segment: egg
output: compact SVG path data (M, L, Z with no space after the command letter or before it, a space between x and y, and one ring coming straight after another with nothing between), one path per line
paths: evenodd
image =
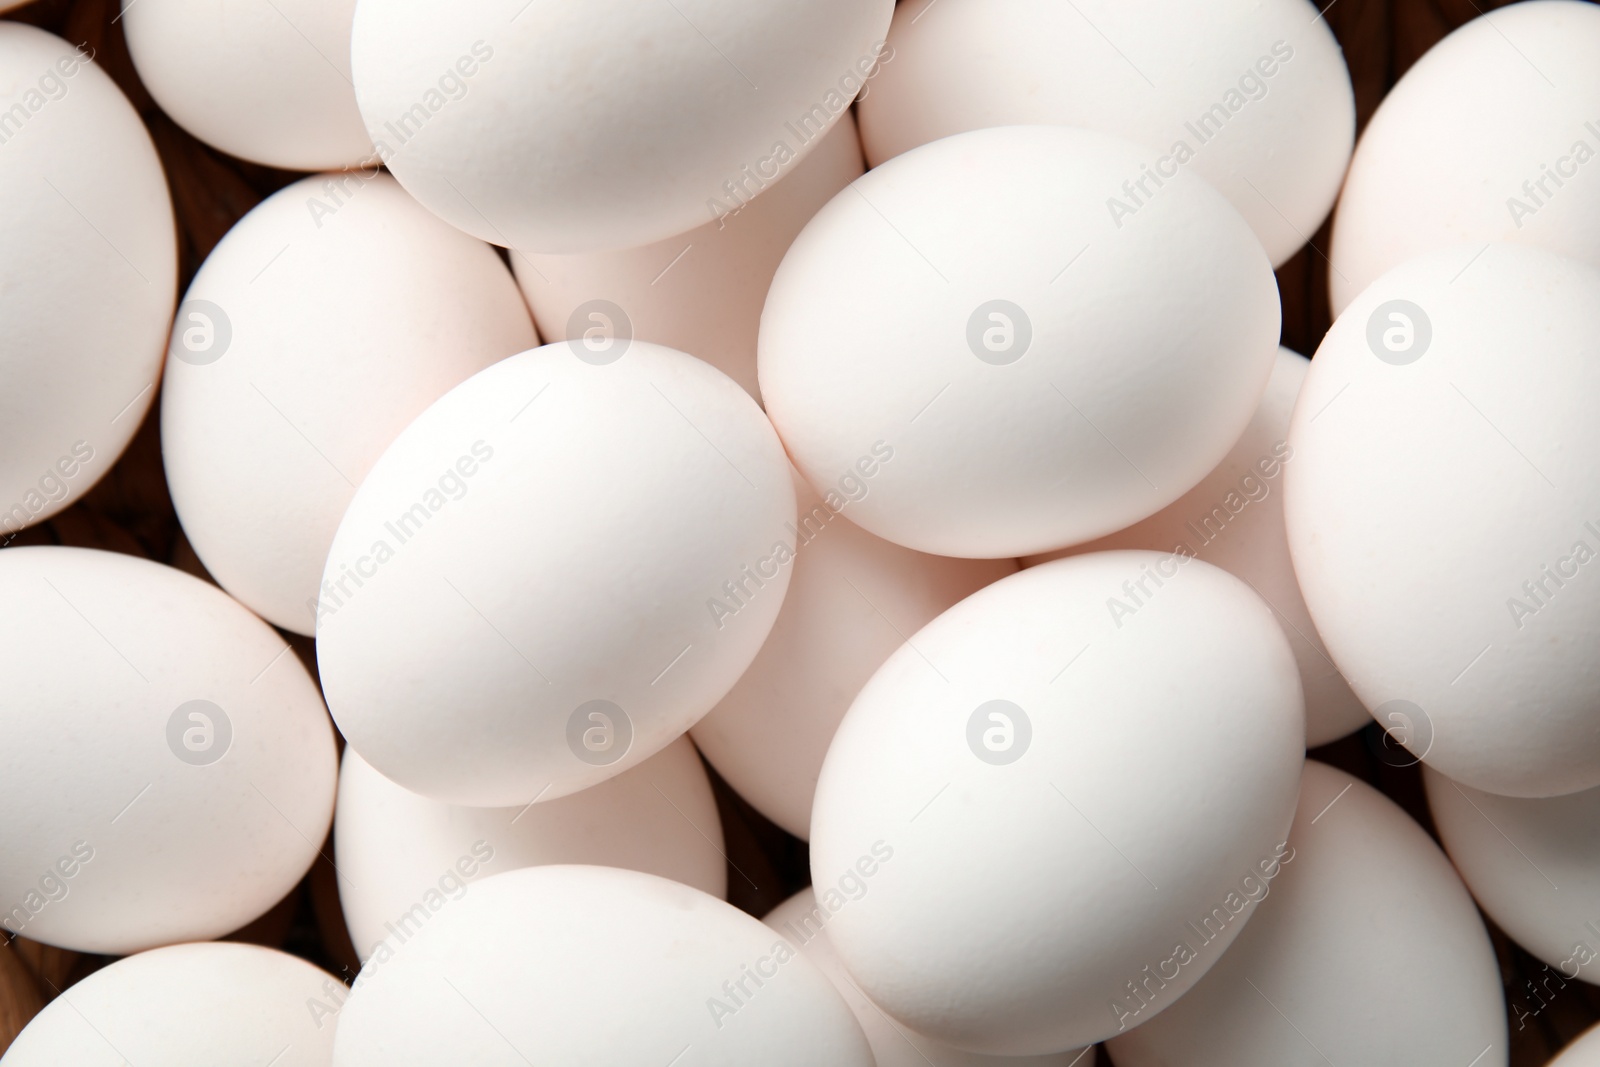
M557 798L619 774L663 748L718 703L755 656L782 605L793 555L794 494L782 445L758 407L737 384L704 362L658 345L618 337L597 348L583 341L550 345L494 364L448 392L405 429L371 469L339 526L326 565L317 629L319 672L332 714L345 738L377 771L405 788L451 804L498 808Z
M359 109L380 156L403 185L441 218L481 238L529 252L589 252L650 244L732 214L804 159L843 115L877 63L893 10L893 0L683 0L658 6L626 0L591 0L579 12L558 0L488 0L464 6L447 0L367 0L357 6L352 39L352 66Z
M7 1067L122 1067L131 1064L159 1064L163 1067L215 1067L220 1064L270 1064L274 1067L327 1067L331 1064L337 1012L348 992L344 984L301 958L253 945L221 942L180 944L138 953L97 970L51 1001L20 1035L1 1061Z
M550 340L582 339L596 329L604 336L624 335L662 344L702 358L735 380L759 401L755 355L760 314L770 282L785 251L808 220L832 197L865 171L854 120L848 110L810 153L779 181L736 211L681 235L635 249L574 255L516 253L512 257L513 270L543 335Z
M970 1053L939 1043L897 1025L860 992L850 978L828 940L826 929L828 912L818 904L814 893L809 887L792 896L767 915L763 921L795 947L829 978L856 1016L871 1045L877 1067L1076 1067L1087 1050L1076 1049L1044 1056L1000 1057Z
M176 246L172 208L160 162L140 118L109 77L93 61L93 52L26 24L0 22L0 265L0 474L0 543L69 506L105 474L132 438L155 393L176 287Z
M1600 635L1600 578L1586 566L1600 554L1600 476L1591 460L1600 436L1586 398L1600 389L1600 270L1524 245L1461 245L1405 263L1374 283L1339 316L1314 358L1289 429L1295 460L1285 468L1284 503L1290 549L1307 606L1326 647L1356 694L1412 756L1468 786L1505 795L1546 797L1600 786L1600 713L1590 648Z
M1334 312L1339 313L1383 273L1412 258L1459 243L1521 242L1600 266L1600 127L1600 7L1577 0L1528 0L1499 8L1460 27L1429 50L1385 96L1358 143L1334 220L1329 281Z
M1251 917L1248 884L1280 857L1294 809L1304 747L1303 704L1294 656L1270 608L1237 577L1184 555L1125 551L1076 556L1031 568L977 591L907 639L863 687L835 735L818 781L810 847L811 881L828 912L827 935L860 989L900 1025L959 1048L994 1055L1041 1055L1092 1043L1117 1032L1115 1006L1148 969L1170 963L1176 975L1154 994L1151 1015L1171 1004L1201 977Z
M1552 1060L1548 1067L1600 1067L1600 1026L1595 1026L1588 1030L1564 1049L1556 1059Z
M1429 807L1441 841L1482 909L1509 936L1557 973L1547 979L1559 985L1578 977L1593 983L1600 975L1600 848L1594 830L1600 823L1600 788L1552 798L1514 798L1489 794L1455 782L1425 766L1423 773ZM1514 1003L1513 1012L1529 1010Z
M192 135L212 146L251 162L299 170L339 169L372 160L374 149L357 107L350 72L350 41L356 0L122 0L120 19L139 79L165 113Z
M873 1067L872 1053L849 1009L823 974L759 921L700 891L654 876L607 867L543 866L503 873L486 879L388 957L376 956L366 964L339 1019L333 1062L337 1067L419 1067L444 1063L468 1063L492 1067L546 1063L725 1065Z
M1174 504L1125 530L1072 549L1029 558L1024 564L1033 565L1070 554L1117 549L1184 550L1241 578L1272 606L1294 651L1305 695L1307 744L1315 746L1335 741L1372 721L1365 708L1352 693L1325 650L1306 609L1292 567L1284 527L1281 490L1283 469L1294 461L1286 436L1294 404L1310 364L1304 356L1280 347L1271 380L1248 427L1219 466Z
M163 384L161 440L169 488L186 534L205 567L228 592L273 623L302 634L313 634L323 566L340 520L358 486L389 443L432 402L479 370L539 343L510 273L490 247L453 229L416 204L391 177L355 171L307 178L282 189L242 218L205 261L180 306Z
M1121 1001L1131 1027L1106 1045L1117 1067L1234 1067L1257 1064L1289 1067L1324 1067L1331 1063L1383 1067L1447 1064L1502 1067L1509 1061L1506 1020L1495 954L1471 899L1437 845L1405 812L1369 785L1325 764L1307 761L1289 844L1275 877L1258 879L1256 915L1210 972L1171 1007L1147 1021L1138 1009L1165 978L1159 969L1146 972ZM1427 980L1418 981L1417 967L1426 967Z
M623 867L677 880L720 898L726 894L727 871L720 820L707 775L689 739L681 737L632 770L563 799L517 808L467 808L442 804L403 790L378 774L352 748L345 751L333 834L342 909L354 945L365 960L386 940L395 948L442 908L467 895L480 878L521 867L565 863Z
M725 698L691 730L696 744L720 775L752 806L795 837L807 839L817 777L835 730L861 687L907 637L964 597L1018 569L1014 560L962 560L925 555L874 537L847 520L852 499L839 496L831 507L797 476L797 554L785 603L761 652Z
M1103 213L1101 198L1139 170L1143 149L1106 135L1063 127L1031 126L972 131L925 145L874 169L828 203L798 236L777 272L762 315L757 368L766 408L799 470L822 493L855 478L870 487L848 517L881 538L935 555L999 558L1038 553L1112 533L1172 503L1218 464L1247 425L1273 368L1279 324L1275 280L1261 246L1236 211L1194 174L1178 174L1144 210L1119 228Z
M107 552L50 546L12 548L0 553L0 669L5 681L0 697L0 811L0 922L10 933L64 948L115 955L180 941L220 937L260 916L292 889L315 858L331 822L336 776L334 739L314 681L277 633L213 586L150 561Z
M1095 192L1093 203L1115 219L1141 213L1180 170L1190 169L1224 194L1247 221L1277 266L1306 244L1334 204L1354 140L1355 110L1349 75L1335 37L1310 0L1224 0L1201 5L1181 0L1128 4L1110 0L909 0L897 7L880 70L861 99L860 114L867 157L873 166L929 141L978 128L1041 123L1088 128L1139 142L1144 150L1128 172Z

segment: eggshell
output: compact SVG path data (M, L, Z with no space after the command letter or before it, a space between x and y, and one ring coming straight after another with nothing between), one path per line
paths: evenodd
M735 214L651 245L615 251L568 255L514 253L511 265L543 336L555 341L582 337L596 327L609 336L629 336L666 345L704 359L734 379L759 401L756 368L756 349L761 308L781 257L808 220L832 197L865 171L854 120L848 111L793 170Z
M1216 906L1230 909L1207 943L1198 940L1179 976L1156 996L1159 1011L1197 981L1250 917L1236 888L1285 841L1304 755L1303 707L1294 657L1271 611L1244 583L1212 565L1182 557L1127 551L1078 556L1031 568L978 591L909 638L864 687L837 732L818 781L810 852L812 879L830 913L828 935L860 989L899 1023L948 1044L993 1055L1040 1055L1094 1042L1117 1031L1110 1005L1143 970L1173 956L1173 939Z
M1221 460L1246 426L1271 373L1279 327L1275 280L1260 246L1237 212L1195 175L1182 174L1120 232L1102 211L1101 192L1137 171L1142 149L1099 133L1036 125L979 130L925 145L871 171L824 207L794 242L775 277L762 317L758 367L765 404L796 465L820 492L859 472L871 487L849 517L879 537L932 554L993 558L1037 553L1098 537L1142 519L1183 495Z
M335 529L361 481L390 442L433 401L483 367L538 344L528 313L506 268L490 247L451 228L423 209L388 176L354 172L307 178L280 191L242 218L205 261L180 308L164 382L162 409L163 456L174 504L196 553L226 590L273 623L306 635L314 632L318 588Z
M409 1067L453 1062L499 1067L540 1063L735 1065L874 1067L868 1044L850 1011L823 974L752 917L696 889L649 875L607 867L547 866L516 870L486 879L387 958L368 961L340 1018L334 1060L337 1067Z
M1371 722L1369 714L1341 677L1318 637L1295 578L1284 529L1280 474L1294 459L1286 439L1294 403L1309 367L1309 360L1291 350L1280 348L1272 376L1248 427L1219 466L1175 503L1129 528L1077 548L1028 558L1025 565L1035 565L1070 554L1117 549L1186 551L1243 579L1273 607L1295 654L1306 699L1307 744L1312 747L1336 740Z
M123 954L162 944L221 937L267 911L297 883L315 857L331 821L336 775L334 739L315 684L279 635L212 585L143 559L99 551L58 547L21 547L0 552L0 671L5 681L0 698L0 812L0 925L37 941L87 952Z
M95 971L51 1002L21 1034L2 1060L6 1067L126 1067L130 1064L159 1064L163 1067L210 1067L270 1063L272 1067L326 1067L331 1063L337 1008L349 991L340 981L304 960L272 949L226 942L181 944L139 953Z
M1139 1011L1144 991L1159 988L1163 975L1154 969L1119 1001L1130 1029L1107 1044L1116 1067L1235 1067L1256 1063L1284 1067L1325 1067L1330 1063L1383 1067L1449 1064L1502 1067L1509 1061L1505 1014L1494 951L1469 895L1437 846L1405 812L1369 785L1327 765L1307 761L1288 850L1273 878L1258 879L1253 894L1263 894L1253 919L1209 973L1171 1007L1146 1022ZM1427 961L1428 980L1417 981L1418 961Z
M570 863L623 867L677 880L720 898L726 894L727 870L720 820L707 775L691 742L681 737L635 769L558 801L515 808L468 808L445 805L403 790L374 771L352 748L345 750L334 829L340 900L352 940L363 959L370 957L382 941L397 947L421 924L488 875L529 866Z
M337 169L371 160L375 151L358 111L350 71L351 26L356 0L123 0L120 19L139 78L163 111L188 132L211 146L252 162L299 170Z
M636 247L682 233L735 210L801 160L844 113L877 61L893 10L893 0L682 0L660 5L624 0L591 0L579 10L557 0L483 0L466 6L450 0L363 0L355 13L351 60L359 108L379 153L402 184L443 219L486 240L534 252L579 252Z
M1582 568L1600 552L1600 429L1588 402L1600 389L1600 270L1525 245L1457 246L1399 266L1370 287L1339 317L1314 358L1291 423L1289 442L1296 456L1285 472L1285 509L1290 547L1306 603L1331 655L1354 691L1414 756L1466 785L1507 795L1548 797L1600 785L1600 711L1592 649L1600 634L1600 579Z
M871 1045L877 1067L1075 1067L1084 1057L1085 1050L1076 1049L1044 1056L1000 1057L971 1053L942 1044L896 1024L858 990L829 942L825 929L829 912L817 902L814 892L808 887L775 908L763 921L798 949L829 978L855 1015Z
M793 549L794 496L783 448L760 410L736 383L701 361L661 346L618 339L599 353L582 343L552 345L499 362L456 387L415 420L384 453L356 494L330 549L317 631L321 679L335 719L350 744L378 771L405 788L454 805L511 806L560 797L618 774L660 750L713 707L753 659L782 605Z
M1513 798L1489 794L1455 782L1425 766L1423 774L1430 808L1441 841L1482 909L1509 936L1560 974L1550 980L1600 981L1600 836L1600 788L1553 798Z
M31 26L0 22L0 197L0 419L0 542L65 508L105 474L133 436L155 392L176 286L176 251L172 210L161 166L142 122L110 78L66 41Z
M1310 0L1225 0L1203 4L1174 0L1130 4L1113 0L908 0L898 6L880 71L861 100L860 114L868 159L873 166L919 145L960 132L1004 125L1051 124L1090 128L1144 145L1138 164L1094 192L1093 205L1124 220L1163 194L1163 183L1181 169L1190 169L1224 194L1249 223L1277 266L1305 244L1331 209L1352 150L1356 115L1349 75L1335 37Z
M1600 1067L1600 1025L1591 1028L1564 1049L1556 1059L1552 1060L1548 1067Z
M756 659L725 698L692 729L695 742L720 775L751 805L791 834L807 839L817 778L834 732L860 688L906 638L964 597L1018 569L1014 560L959 560L922 554L877 538L846 520L852 502L844 496L831 508L797 476L796 492L800 505L794 571L782 611Z
M1528 0L1500 8L1462 26L1428 51L1384 98L1357 146L1334 220L1329 284L1336 314L1378 277L1408 259L1461 242L1523 242L1600 266L1600 105L1600 7L1575 0Z

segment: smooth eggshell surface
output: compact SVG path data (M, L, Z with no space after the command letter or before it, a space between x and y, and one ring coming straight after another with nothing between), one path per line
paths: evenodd
M1506 795L1549 796L1600 786L1600 712L1592 648L1600 636L1600 583L1586 572L1600 552L1600 427L1588 399L1600 392L1600 270L1524 245L1462 245L1400 266L1367 289L1336 321L1313 360L1289 430L1295 458L1285 471L1285 509L1290 547L1306 603L1330 654L1357 695L1414 755L1463 784Z
M877 61L893 10L893 0L690 0L642 5L632 0L589 0L579 10L556 0L364 0L356 9L351 62L361 114L382 158L403 185L443 219L486 240L532 252L582 252L635 247L687 231L727 213L789 171L843 115Z
M0 920L9 930L45 943L87 952L125 954L160 944L220 937L258 917L292 889L316 856L331 819L337 775L333 734L315 683L281 636L213 586L167 567L130 556L76 548L27 547L0 552L0 662L7 680L0 715L6 743L0 755L0 901L9 909Z
M1548 1067L1600 1067L1600 1025L1591 1028L1564 1049L1556 1059L1552 1060Z
M1505 6L1462 26L1428 51L1384 98L1358 143L1335 215L1329 281L1334 311L1338 313L1380 275L1411 258L1458 243L1523 242L1600 266L1600 172L1600 80L1600 6L1575 0L1530 0Z
M861 993L841 964L826 935L826 925L831 913L827 904L819 904L809 886L778 906L762 920L796 947L829 978L856 1016L871 1045L877 1067L1076 1067L1083 1059L1083 1050L1075 1049L1043 1056L1001 1057L969 1052L945 1045L896 1024ZM840 907L850 898L835 895Z
M1336 740L1371 722L1367 711L1340 676L1316 632L1299 589L1288 550L1282 509L1281 473L1294 459L1286 440L1293 407L1310 364L1304 356L1280 348L1270 383L1250 424L1224 460L1192 490L1167 508L1127 529L1079 547L1024 560L1027 566L1072 554L1115 549L1186 551L1241 578L1273 607L1295 654L1306 699L1307 743L1310 748Z
M1424 780L1433 820L1448 854L1485 913L1516 942L1560 974L1550 981L1580 977L1587 982L1600 982L1600 814L1600 788L1552 798L1512 798L1487 793L1459 784L1424 766Z
M1309 0L1214 0L1205 4L1174 0L1130 4L1113 0L909 0L897 7L883 63L859 106L868 160L873 166L921 144L967 130L1004 125L1055 124L1094 129L1144 144L1141 167L1098 192L1103 212L1138 214L1180 168L1191 169L1224 194L1255 231L1276 266L1284 262L1317 230L1336 198L1354 140L1355 110L1350 78L1335 37Z
M851 1012L824 975L757 920L698 890L648 875L606 867L549 866L520 869L485 879L391 955L368 961L339 1020L334 1060L337 1067L429 1067L444 1063L469 1063L477 1067L526 1067L528 1063L669 1064L681 1067L813 1067L873 1067L872 1054Z
M176 509L197 555L224 589L276 625L305 634L314 633L318 588L333 535L357 487L393 438L436 399L484 367L539 343L509 272L490 247L449 227L422 208L387 175L351 172L307 178L280 191L242 218L205 261L179 309L164 381L161 424L165 469Z
M828 922L831 941L864 993L903 1025L958 1047L1000 1055L1036 1055L1092 1043L1118 1029L1108 1008L1145 969L1173 956L1175 938L1226 902L1230 911L1192 950L1178 977L1155 995L1158 1012L1198 980L1250 917L1237 887L1276 855L1291 822L1303 757L1303 705L1294 657L1270 608L1241 581L1202 561L1131 550L1078 556L1027 569L973 594L909 638L864 687L838 730L818 781L810 851L813 886L852 898Z
M720 820L707 775L689 739L680 738L632 770L570 796L540 804L510 808L468 808L445 805L402 789L377 773L350 747L344 753L334 831L342 910L357 952L366 960L384 940L394 949L441 908L465 895L476 879L523 867L552 864L582 864L628 868L680 881L719 898L726 894L727 871Z
M155 393L176 287L176 247L172 208L161 164L140 118L109 77L90 60L92 53L29 25L0 22L0 110L8 119L0 134L0 323L0 510L0 539L50 517L78 498L108 470L136 431Z
M1159 969L1141 977L1140 988L1120 999L1130 1030L1107 1045L1117 1067L1235 1067L1258 1064L1276 1067L1326 1067L1328 1063L1389 1067L1460 1063L1484 1067L1504 1067L1508 1057L1505 1015L1495 954L1469 895L1438 847L1404 811L1369 785L1322 763L1307 761L1288 850L1273 878L1259 879L1253 892L1262 896L1254 918L1207 976L1170 1008L1147 1021L1141 999L1164 980ZM1429 960L1430 980L1418 983L1414 970L1419 960Z
M800 471L821 492L885 459L849 516L878 537L938 555L994 558L1043 552L1105 535L1151 514L1184 494L1221 460L1246 426L1271 373L1280 323L1275 281L1261 246L1235 210L1197 176L1180 173L1147 208L1118 229L1102 210L1105 193L1138 171L1143 149L1104 134L1035 125L974 131L925 145L872 170L825 206L792 245L776 275L763 313L757 363L766 407Z
M144 952L113 962L80 981L44 1007L0 1060L7 1067L120 1067L148 1064L164 1067L231 1067L258 1064L274 1067L330 1067L338 1009L349 991L343 983L304 960L270 948L223 942L181 944Z
M756 353L760 315L770 282L786 250L806 223L828 200L865 171L854 120L848 111L811 152L780 180L723 219L648 246L617 251L567 255L513 253L511 265L543 336L552 341L580 338L597 329L606 337L628 336L672 347L705 360L734 379L758 400Z
M338 169L371 160L375 150L358 111L350 73L350 40L356 0L123 0L121 21L140 80L164 112L191 134L212 146L252 162L298 170Z
M769 423L747 393L709 365L657 344L620 342L600 356L579 343L550 345L495 364L443 396L396 439L361 485L336 535L328 560L317 632L321 681L343 736L381 773L406 788L455 805L510 806L559 797L611 777L663 748L714 706L751 662L776 618L789 580L795 504L789 464Z
M884 541L846 520L852 498L834 493L826 502L797 477L799 549L782 611L756 659L724 699L692 729L695 742L721 776L749 803L792 835L807 839L816 781L835 730L862 686L907 637L964 597L1018 569L1014 560L962 560L927 555Z

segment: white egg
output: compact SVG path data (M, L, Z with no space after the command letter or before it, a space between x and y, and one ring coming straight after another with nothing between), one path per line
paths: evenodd
M1256 233L1276 266L1291 257L1320 226L1337 196L1354 140L1355 108L1348 71L1335 37L1310 0L1161 0L1132 4L1112 0L911 0L898 6L881 66L859 104L864 141L871 166L940 137L984 127L1042 123L1088 128L1138 141L1145 149L1125 180L1098 190L1093 204L1117 218L1141 213L1179 169L1192 169L1225 195Z
M0 667L6 680L0 703L0 811L0 922L12 933L77 951L124 954L157 945L222 936L261 915L294 887L314 859L331 821L337 774L333 735L314 681L278 634L215 587L173 569L130 556L75 548L29 547L0 552Z
M1121 549L1176 551L1180 547L1246 581L1275 610L1297 659L1305 695L1307 744L1312 747L1337 740L1370 722L1370 716L1340 675L1318 637L1295 578L1284 528L1280 474L1294 459L1286 440L1293 406L1310 364L1304 356L1280 347L1272 378L1248 427L1224 460L1191 491L1158 513L1122 531L1078 547L1024 560L1027 566L1082 552Z
M105 474L132 438L155 393L176 287L176 246L172 209L162 168L145 127L111 79L92 62L93 53L29 25L0 22L0 322L6 324L0 334L0 542L67 507Z
M1600 270L1523 245L1458 246L1399 266L1366 290L1336 321L1313 361L1291 424L1284 501L1290 547L1306 603L1326 646L1354 691L1414 756L1462 783L1501 794L1546 797L1600 786L1600 712L1590 651L1600 632L1600 542L1600 429L1588 401L1600 390Z
M1223 458L1248 423L1271 373L1280 324L1275 280L1259 244L1238 213L1198 177L1182 172L1120 230L1101 208L1104 194L1138 171L1142 149L1099 133L1034 125L974 131L925 145L874 169L836 197L808 224L779 266L763 314L759 347L760 384L768 412L801 472L821 492L860 474L871 488L849 517L880 538L946 556L1001 557L1041 552L1102 536L1156 512L1190 489Z
M307 178L278 192L241 219L205 261L180 307L164 379L161 428L168 485L185 532L208 571L228 592L275 624L307 635L314 632L319 586L332 537L356 489L388 444L434 400L484 367L539 343L510 273L490 247L449 227L415 203L389 176L350 171Z
M1595 1026L1588 1030L1564 1049L1556 1059L1552 1060L1548 1067L1600 1067L1600 1026Z
M830 506L797 477L795 481L800 513L796 533L798 550L790 585L773 630L752 664L724 699L692 729L696 744L721 776L751 805L792 835L807 839L817 778L835 730L862 686L906 638L963 598L1018 569L1014 560L961 560L922 554L875 537L847 520L851 497L835 496Z
M1377 277L1411 258L1461 242L1524 242L1600 266L1600 73L1600 7L1576 0L1526 0L1487 13L1451 33L1418 60L1384 98L1357 145L1335 217L1329 280L1334 312L1339 313Z
M149 1064L164 1067L208 1067L267 1064L273 1067L330 1067L339 1006L349 993L344 984L308 962L276 950L245 944L223 942L182 944L155 949L112 962L67 989L29 1023L0 1061L7 1067L124 1067Z
M120 19L139 79L163 111L186 130L211 146L252 162L299 170L338 169L371 160L375 152L357 107L350 71L351 26L357 2L349 0L122 0Z
M526 1067L527 1063L674 1064L678 1067L813 1067L872 1067L873 1059L858 1023L825 976L757 920L698 890L649 875L607 867L547 866L520 869L488 878L390 955L376 955L366 964L340 1017L333 1062L339 1067L419 1067L456 1062L481 1067Z
M1143 973L1120 1000L1130 1029L1107 1045L1116 1067L1325 1067L1330 1064L1394 1067L1445 1064L1503 1067L1508 1061L1506 1021L1495 954L1471 899L1440 849L1406 813L1372 787L1333 767L1307 761L1288 849L1274 877L1258 879L1256 915L1205 978L1159 1015L1147 1020L1141 1008L1165 980L1159 967ZM1417 981L1417 967L1426 966L1427 980Z
M644 247L584 254L512 254L513 269L543 336L553 341L581 338L599 330L598 337L628 336L672 347L705 360L734 379L757 399L756 346L762 304L782 256L807 221L832 197L865 171L854 120L847 111L811 152L777 183L736 213L683 234Z
M701 361L659 345L618 340L600 351L578 342L555 344L494 364L445 395L402 432L373 468L351 503L329 553L317 630L321 679L337 724L352 746L382 774L408 789L454 805L507 806L557 798L620 773L663 748L714 706L753 659L783 603L793 551L794 494L782 446L758 407L736 383Z
M1084 1058L1084 1050L1076 1049L1042 1056L1002 1057L968 1052L945 1045L896 1024L860 992L841 963L825 932L830 912L819 903L809 887L796 894L769 913L763 921L798 949L828 977L855 1015L871 1045L877 1067L1076 1067Z
M356 8L351 61L360 110L380 155L403 185L443 219L486 240L532 252L579 252L636 247L687 231L738 209L801 160L848 108L881 54L893 0L678 0L663 5L632 0L590 0L577 10L561 0L365 0Z
M1487 915L1514 940L1558 973L1549 980L1559 983L1581 977L1586 982L1600 982L1600 836L1600 788L1551 798L1512 798L1487 793L1459 784L1424 766L1424 778L1429 806L1440 838L1460 874Z
M1187 940L1175 977L1154 996L1153 1014L1198 980L1250 917L1241 886L1279 855L1293 814L1304 746L1303 707L1295 659L1270 608L1234 576L1187 556L1128 551L1099 553L1047 563L1001 580L961 602L908 639L863 688L838 730L818 781L810 853L812 881L830 912L828 936L862 991L898 1022L953 1046L998 1055L1039 1055L1094 1042L1118 1030L1112 1006L1145 971L1175 957L1174 938Z
M727 872L721 825L709 780L691 742L681 737L634 769L566 798L517 808L468 808L441 804L405 790L379 775L350 747L344 753L334 830L340 899L353 944L365 960L381 941L396 947L443 908L466 895L475 880L500 872L536 865L581 864L622 867L680 881L719 898L726 894Z

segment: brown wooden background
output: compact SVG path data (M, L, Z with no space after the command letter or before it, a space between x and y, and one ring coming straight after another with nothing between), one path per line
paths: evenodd
M86 43L142 114L167 170L179 227L180 294L222 234L259 201L301 175L242 162L210 148L183 132L157 108L135 74L117 23L117 0L40 0L5 16L43 27L76 44ZM160 457L157 415L154 409L120 461L87 496L52 520L24 532L10 543L84 546L129 553L203 573L183 537L167 493ZM1444 34L1508 0L1336 0L1324 15L1345 49L1362 126L1399 76ZM713 774L729 855L746 877L729 872L730 900L758 917L808 882L807 848L747 806ZM1600 987L1573 981L1518 1029L1516 1004L1529 1013L1539 1006L1526 984L1543 966L1491 927L1506 987L1513 1067L1537 1067L1600 1017ZM339 912L331 865L324 858L285 901L233 938L283 948L349 979L358 966ZM44 1002L110 960L15 940L0 950L0 1052ZM1311 355L1330 324L1327 281L1328 226L1324 224L1308 247L1277 271L1283 304L1283 344ZM1374 756L1375 728L1314 753L1383 789L1432 831L1416 768L1391 768ZM310 669L316 668L310 640L285 634ZM1417 960L1416 982L1428 982L1431 961ZM1110 1064L1102 1049L1098 1063Z

